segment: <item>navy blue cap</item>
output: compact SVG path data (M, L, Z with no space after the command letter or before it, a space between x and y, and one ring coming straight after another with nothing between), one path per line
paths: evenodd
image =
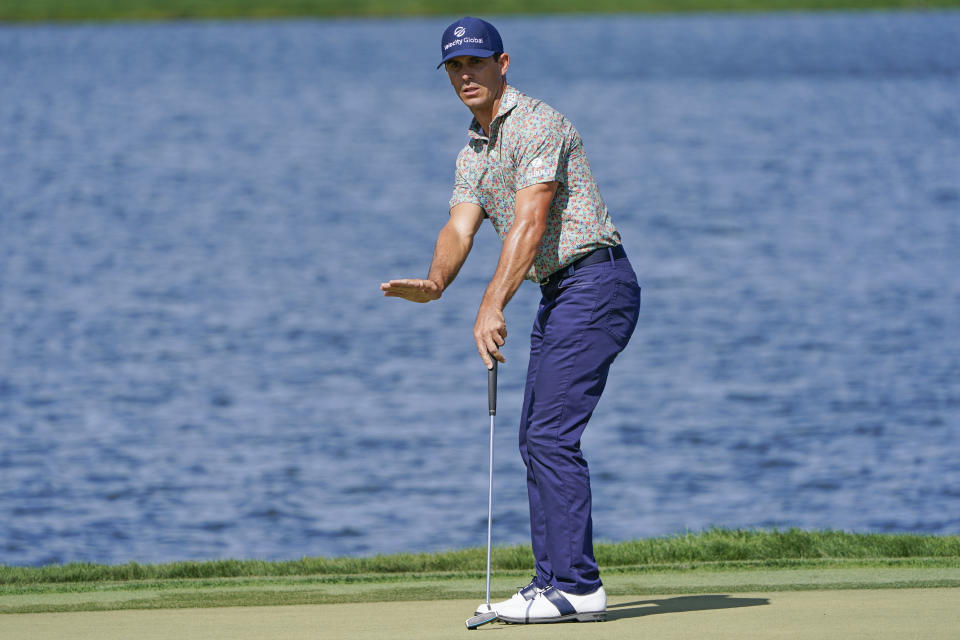
M497 53L503 53L503 47L500 35L493 25L479 18L464 17L451 24L444 32L441 42L441 49L442 59L438 67L442 66L447 60L457 56L466 56L489 57Z

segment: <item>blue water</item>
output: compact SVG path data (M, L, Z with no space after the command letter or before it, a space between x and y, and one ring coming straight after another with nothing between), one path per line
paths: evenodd
M354 555L481 546L485 543L487 455L486 376L472 346L472 318L500 246L487 225L456 284L441 302L420 306L380 297L381 280L425 274L437 228L445 221L454 160L470 117L435 66L444 19L0 27L0 563L31 565L79 560L107 562ZM615 541L719 526L834 528L861 531L960 532L960 43L960 12L655 17L523 17L497 20L513 58L509 81L566 113L581 131L600 185L645 289L640 327L620 360L583 442L593 475L596 537ZM515 443L528 334L539 291L525 284L507 309L509 363L500 369L494 541L524 543L527 532L524 474Z

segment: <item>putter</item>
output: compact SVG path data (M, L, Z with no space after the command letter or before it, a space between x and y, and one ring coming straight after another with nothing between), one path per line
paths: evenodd
M466 620L465 624L468 630L473 630L482 625L497 620L497 614L490 606L491 555L492 515L493 471L494 436L494 429L496 410L497 382L497 361L493 359L493 367L488 370L488 407L490 419L489 442L489 471L488 494L488 517L487 540L486 569L486 610Z

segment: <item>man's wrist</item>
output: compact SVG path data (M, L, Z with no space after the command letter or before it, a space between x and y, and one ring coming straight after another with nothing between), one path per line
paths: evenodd
M486 295L485 295L480 304L479 310L484 311L494 311L502 313L505 306L504 304L499 304L494 300Z
M445 288L441 280L434 278L429 277L425 280L433 284L435 288L434 291L436 294L437 299L441 298Z

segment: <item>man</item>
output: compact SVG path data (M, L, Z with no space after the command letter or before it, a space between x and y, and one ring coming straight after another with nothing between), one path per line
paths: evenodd
M471 249L475 233L486 216L504 241L497 266L480 304L474 327L475 344L486 367L506 360L500 350L508 334L502 311L525 278L540 284L542 297L534 323L520 427L520 452L527 469L532 544L537 572L531 583L508 600L492 605L501 620L524 623L604 619L606 600L592 546L591 496L588 469L580 449L580 437L602 393L611 363L628 342L639 316L640 288L590 170L579 134L563 116L542 102L522 94L505 81L510 62L496 28L481 19L466 17L450 25L442 35L442 64L457 95L473 114L468 143L459 153L448 221L439 233L426 279L400 279L381 284L384 295L424 303L438 298L453 281Z

